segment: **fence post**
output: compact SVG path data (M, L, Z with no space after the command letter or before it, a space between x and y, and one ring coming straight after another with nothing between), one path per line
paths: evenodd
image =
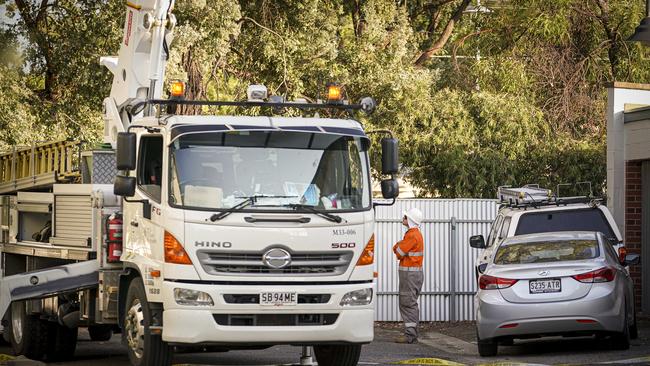
M455 323L456 320L456 270L455 266L456 262L456 236L457 238L456 232L457 226L456 217L451 217L450 226L450 247L449 254L450 252L449 264L450 274L449 272L450 284L450 320Z

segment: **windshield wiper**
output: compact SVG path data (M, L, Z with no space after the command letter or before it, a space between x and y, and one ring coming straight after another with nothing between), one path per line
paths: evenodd
M300 204L288 204L282 206L291 208L295 210L299 210L301 209L317 215L326 219L333 222L340 223L343 221L342 217L319 210L314 207L315 206Z
M232 207L224 210L220 212L214 214L209 218L213 222L220 220L224 218L233 212L240 211L247 207L256 203L258 199L263 198L294 198L298 196L292 196L266 195L260 194L262 195L257 195L242 197L235 197L239 199L244 199L243 201Z

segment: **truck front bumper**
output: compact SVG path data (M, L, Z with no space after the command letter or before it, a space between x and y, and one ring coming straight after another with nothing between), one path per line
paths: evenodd
M329 343L370 343L375 335L373 330L375 294L373 283L312 285L264 285L218 285L164 281L162 291L164 301L163 324L163 340L174 344L265 345L287 344L302 345ZM330 294L329 301L322 303L307 303L290 306L264 306L257 304L227 303L223 295L244 294L259 294L264 292L295 292L299 295L309 295ZM209 294L214 301L214 306L190 306L177 304L174 298L174 288L180 288L201 291ZM367 288L373 288L373 298L371 304L358 306L341 306L340 301L346 293ZM298 314L307 318L315 316L330 319L322 325L271 325L274 319L287 318ZM265 318L267 324L228 325L218 319L227 319L229 315L235 318L243 316Z

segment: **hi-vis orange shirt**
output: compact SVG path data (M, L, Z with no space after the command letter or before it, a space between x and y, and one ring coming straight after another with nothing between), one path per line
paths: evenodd
M393 250L400 262L399 264L400 270L405 269L407 270L414 267L418 269L422 267L424 252L424 244L422 235L418 228L410 228L405 234L404 239L394 245Z

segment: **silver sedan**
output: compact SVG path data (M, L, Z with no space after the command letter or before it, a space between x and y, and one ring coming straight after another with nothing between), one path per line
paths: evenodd
M632 281L625 267L632 264L639 264L639 254L629 254L621 262L611 244L601 233L589 232L555 232L517 236L505 239L493 253L485 272L478 278L479 288L475 298L476 308L478 350L481 356L496 356L499 343L508 344L514 339L533 338L548 336L570 336L593 335L610 337L612 346L617 349L629 349L629 340L637 335Z

